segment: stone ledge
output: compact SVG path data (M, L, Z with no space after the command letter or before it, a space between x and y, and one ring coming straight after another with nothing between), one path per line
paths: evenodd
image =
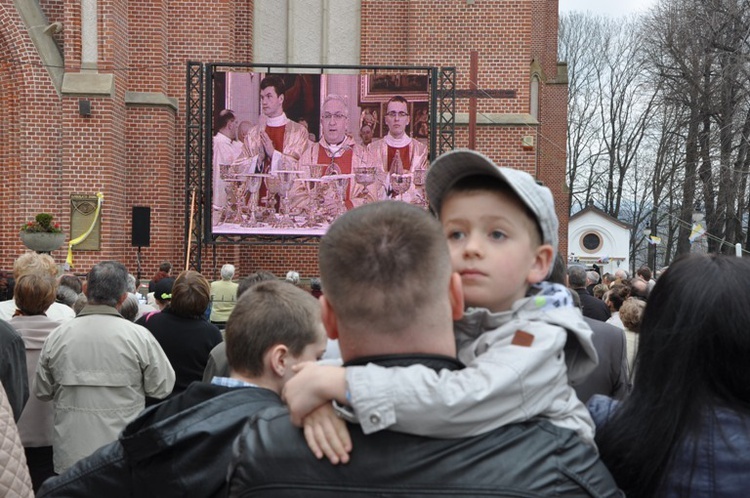
M61 92L63 96L80 96L103 97L112 97L114 93L114 74L88 73L65 73L63 79Z
M164 93L156 92L125 92L125 101L126 105L137 106L169 107L176 111L179 109L178 99L166 96Z
M539 122L530 114L492 113L477 113L477 125L490 126L538 126ZM469 113L456 113L455 118L456 125L468 125L469 121Z

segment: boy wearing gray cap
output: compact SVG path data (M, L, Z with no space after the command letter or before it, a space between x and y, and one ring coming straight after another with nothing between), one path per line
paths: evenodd
M413 434L451 438L475 435L503 426L541 416L552 423L577 432L583 440L593 444L593 423L584 405L579 401L570 383L581 380L593 369L598 360L591 339L591 332L564 286L544 282L550 272L557 248L558 226L551 190L538 184L528 173L497 166L483 154L467 150L457 150L440 156L429 169L425 187L432 208L441 220L450 249L453 271L461 276L466 308L464 316L454 324L459 359L467 366L464 370L436 372L419 364L404 368L386 368L374 365L342 368L307 365L286 385L285 396L295 421L299 422L307 413L329 398L351 407L366 434L387 428ZM313 450L322 455L312 440Z

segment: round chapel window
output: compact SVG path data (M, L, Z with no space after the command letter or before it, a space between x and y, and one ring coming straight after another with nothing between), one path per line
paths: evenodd
M602 239L600 235L594 232L588 232L581 237L581 246L586 252L593 253L598 251L602 247L603 243Z

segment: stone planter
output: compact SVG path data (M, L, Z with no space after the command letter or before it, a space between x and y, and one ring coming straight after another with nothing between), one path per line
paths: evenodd
M22 232L20 234L22 242L26 247L39 253L48 253L59 248L63 245L66 236L65 233L31 232Z

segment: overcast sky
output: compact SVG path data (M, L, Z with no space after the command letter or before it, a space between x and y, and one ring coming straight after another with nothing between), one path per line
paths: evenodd
M589 11L593 13L607 15L613 17L617 17L646 10L655 3L655 0L621 0L617 1L607 0L559 0L559 9L561 13L572 11Z

